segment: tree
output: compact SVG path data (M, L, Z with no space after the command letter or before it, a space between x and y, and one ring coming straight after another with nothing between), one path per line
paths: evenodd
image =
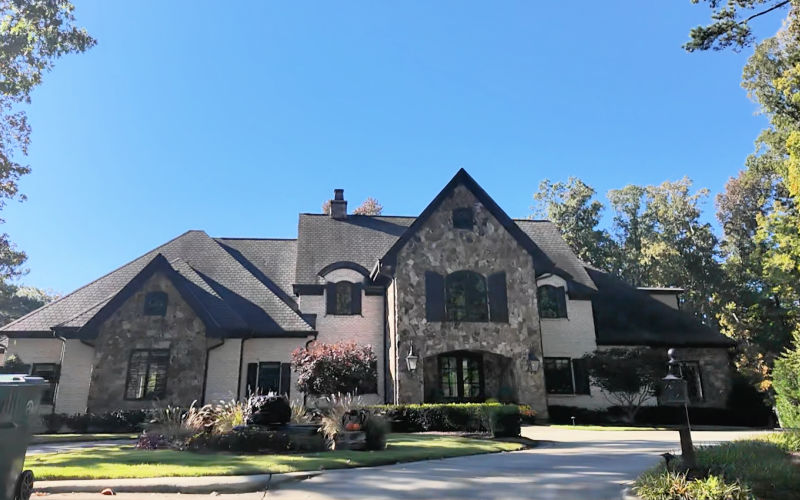
M619 248L614 257L613 272L634 286L640 286L647 282L648 270L643 267L645 263L643 251L646 235L652 232L652 223L644 218L643 208L646 189L640 186L629 185L620 189L609 191L607 195L615 214L613 218L613 233Z
M593 385L599 387L608 401L614 405L619 406L624 410L626 421L630 423L634 422L636 415L643 404L649 399L655 396L659 382L666 374L666 358L664 354L653 349L638 349L612 348L605 350L600 350L585 356L588 372Z
M787 350L782 356L775 361L773 377L777 412L780 420L781 426L787 428L800 428L800 335L796 335L792 349Z
M353 211L353 215L364 215L377 216L382 214L383 206L374 198L368 197L362 204Z
M19 286L6 283L0 283L0 325L6 324L58 298L57 295L33 287Z
M374 197L368 197L360 206L353 210L352 214L357 215L365 215L376 216L382 214L383 207ZM322 205L322 214L330 214L330 200L326 200Z
M365 393L377 392L377 362L375 354L371 346L367 345L359 345L354 342L341 342L330 344L315 342L308 347L295 349L292 354L292 368L298 375L297 385L300 391L309 394L320 395L343 394L360 392Z
M74 26L73 6L68 0L0 0L0 211L9 200L25 200L24 194L19 193L18 182L20 177L30 172L30 166L20 162L20 156L27 156L31 130L23 105L30 103L32 90L42 82L43 75L52 68L56 59L66 54L83 52L95 44L95 40L83 30ZM5 301L11 301L16 288L6 282L25 273L22 266L26 259L26 255L12 244L7 234L0 234L0 281L4 286L0 287L0 293Z
M554 223L571 248L580 259L598 268L608 270L614 249L614 243L607 231L598 229L601 214L604 208L601 202L595 199L595 190L578 178L571 177L565 182L552 183L548 178L540 182L538 190L534 195L535 204L532 208L534 217L545 218Z
M719 0L706 0L712 10L711 21L708 25L695 27L690 32L690 40L684 45L684 49L690 52L713 49L720 50L730 47L737 50L752 44L754 39L750 25L751 21L764 15L780 11L790 7L797 8L797 1L787 0L730 0L726 2ZM701 0L689 0L697 5Z

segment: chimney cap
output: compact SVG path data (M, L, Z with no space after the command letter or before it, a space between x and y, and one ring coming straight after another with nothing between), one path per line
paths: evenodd
M344 200L344 196L343 195L344 189L334 189L334 200Z

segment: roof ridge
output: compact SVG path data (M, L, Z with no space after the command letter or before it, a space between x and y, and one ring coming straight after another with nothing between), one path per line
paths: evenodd
M297 241L297 238L287 238L257 237L212 237L212 239L219 240L240 240L263 241Z
M417 218L419 215L377 215L355 214L347 214L347 217L368 217L399 218ZM331 217L327 214L313 213L304 212L300 212L299 215L318 216Z
M151 253L156 251L186 235L193 232L199 232L206 233L202 230L188 230L183 233L131 260L121 265L92 281L53 301L48 303L5 325L0 329L6 330L11 326L27 318L32 315L48 308L72 296L82 290L92 285L116 272Z

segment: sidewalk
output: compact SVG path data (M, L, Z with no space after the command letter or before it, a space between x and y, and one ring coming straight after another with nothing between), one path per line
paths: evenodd
M203 494L218 493L244 493L269 490L286 483L300 481L319 475L322 472L295 472L295 473L236 476L173 477L130 479L65 480L51 481L36 481L34 491L42 493L98 493L108 487L115 492Z

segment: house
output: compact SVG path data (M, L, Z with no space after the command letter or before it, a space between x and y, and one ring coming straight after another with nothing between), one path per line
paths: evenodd
M582 355L611 346L677 347L688 373L693 405L723 407L730 388L729 340L678 309L678 289L637 289L583 263L574 254L551 222L511 219L465 171L461 169L418 217L348 215L343 190L336 189L328 214L300 214L297 239L213 238L202 231L187 232L81 288L1 328L10 339L8 350L30 366L31 372L52 381L48 410L63 413L150 407L154 401L173 404L240 398L253 389L282 392L300 398L289 363L291 351L314 341L329 343L346 339L371 345L377 354L377 385L368 397L377 402L477 401L492 398L528 403L543 416L549 404L599 408L610 404L589 381Z

